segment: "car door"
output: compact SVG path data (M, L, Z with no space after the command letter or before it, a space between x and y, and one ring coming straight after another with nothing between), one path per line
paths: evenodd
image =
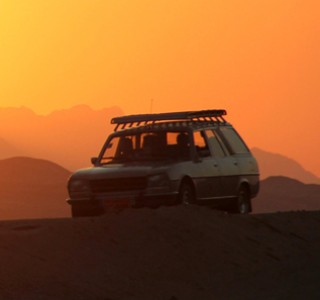
M237 158L233 155L230 154L228 150L225 146L222 141L213 129L209 129L205 131L205 132L212 155L215 159L216 163L218 164L221 175L221 181L222 187L221 196L226 197L232 197L236 196L238 187L239 177L239 167Z
M210 148L204 131L200 130L198 131L194 131L193 135L195 152L197 158L194 164L194 171L193 178L196 185L197 195L198 200L209 200L213 198L217 198L223 196L223 187L221 179L221 174L220 165L216 158L212 156L212 153Z
M259 179L259 172L257 162L251 154L249 149L238 133L233 127L229 126L222 126L221 125L217 133L221 136L227 146L232 158L236 161L239 171L239 183L244 181L256 186Z

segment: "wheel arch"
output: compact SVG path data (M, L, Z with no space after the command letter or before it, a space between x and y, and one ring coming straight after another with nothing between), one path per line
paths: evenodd
M179 191L180 191L182 184L186 183L188 184L192 187L194 194L196 200L197 198L197 192L196 187L194 183L194 182L190 176L186 175L185 175L181 178L179 186Z
M245 187L247 190L249 194L250 200L251 198L251 188L249 183L248 180L244 179L240 180L240 181L238 185L238 191L241 187Z
M252 200L252 194L249 182L248 181L244 179L245 180L241 180L239 184L238 190L239 192L241 188L245 188L247 190L249 199L249 212L252 212L252 203L251 198Z

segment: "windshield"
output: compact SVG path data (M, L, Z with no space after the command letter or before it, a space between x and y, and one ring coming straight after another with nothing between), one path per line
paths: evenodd
M190 141L189 134L185 131L176 132L160 131L151 132L141 132L134 134L122 135L113 137L108 143L100 160L100 164L125 162L129 161L152 160L185 160L190 158Z

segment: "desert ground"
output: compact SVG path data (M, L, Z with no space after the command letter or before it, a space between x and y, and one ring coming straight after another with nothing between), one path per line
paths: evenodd
M98 299L105 300L140 299L178 300L201 299L320 299L320 211L308 212L304 211L255 214L244 216L232 215L206 208L192 205L191 206L162 207L158 209L128 209L121 211L113 211L99 217L73 219L69 218L48 219L10 220L0 222L0 299Z

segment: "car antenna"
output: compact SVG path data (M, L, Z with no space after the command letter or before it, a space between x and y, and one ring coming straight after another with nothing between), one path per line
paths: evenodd
M152 99L154 98L150 99L150 112L152 115L153 111L153 105L154 99Z

